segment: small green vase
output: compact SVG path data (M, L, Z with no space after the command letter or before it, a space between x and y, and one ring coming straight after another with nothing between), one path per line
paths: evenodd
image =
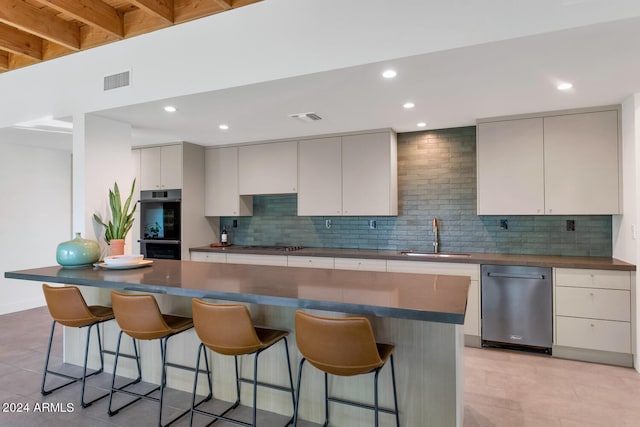
M84 239L81 237L81 233L77 232L72 240L60 243L57 247L56 256L57 263L64 267L73 268L88 266L98 261L100 257L100 249L99 245L96 241Z

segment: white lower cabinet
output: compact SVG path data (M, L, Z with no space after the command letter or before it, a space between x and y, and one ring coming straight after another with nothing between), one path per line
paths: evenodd
M334 257L325 257L303 256L288 256L288 266L291 267L316 268L329 269L334 269Z
M480 328L480 289L479 284L480 272L480 268L479 264L433 262L421 262L411 261L389 260L387 263L387 271L392 272L427 274L437 274L467 276L471 278L468 296L464 327L465 336L470 336L467 340L467 344L479 346L481 333Z
M632 338L631 272L621 271L556 268L554 272L555 332L553 355L591 361L631 366Z
M382 272L387 271L387 261L382 259L371 259L349 258L334 258L334 269L351 270L371 271L375 271Z
M269 255L249 254L227 253L227 263L232 264L246 264L255 265L278 266L287 266L287 255Z
M225 253L213 252L191 252L190 257L191 261L205 262L218 263L226 263L227 261Z
M558 345L579 348L621 353L631 353L631 326L630 322L625 322L558 316L556 319L556 326L559 339Z

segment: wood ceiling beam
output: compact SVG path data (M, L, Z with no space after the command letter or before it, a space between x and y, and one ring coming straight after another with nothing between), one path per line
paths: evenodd
M99 29L120 39L124 38L124 32L123 17L116 9L105 3L99 0L36 0L39 2L88 25Z
M168 23L173 25L174 19L174 4L173 0L130 0L132 4L136 6L147 13L153 15L162 19Z
M211 0L174 0L174 15L175 23L180 23L188 21L224 11L218 4Z
M26 56L38 61L42 60L42 39L34 35L21 31L0 22L0 49L19 55Z
M41 10L26 3L20 0L4 0L0 2L0 22L21 30L38 36L44 39L49 40L73 50L80 51L80 33L79 26L72 22L63 20L52 15L43 13Z
M9 53L0 51L0 71L8 71L9 69Z
M219 7L225 10L231 9L233 7L232 0L213 0Z
M125 13L124 18L124 26L126 37L132 37L138 35L143 34L171 26L172 24L154 14L149 14L142 10L138 9Z

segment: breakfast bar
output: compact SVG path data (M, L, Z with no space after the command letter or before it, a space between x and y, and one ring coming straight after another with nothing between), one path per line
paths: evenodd
M470 278L457 276L224 264L166 260L154 260L153 264L137 269L69 268L54 266L7 272L4 277L47 283L80 285L89 304L108 303L109 289L156 294L162 310L187 315L191 298L240 302L248 305L256 323L289 329L294 335L294 312L300 309L336 316L363 315L371 320L377 340L396 344L396 365L401 425L462 426L463 410L463 325ZM323 420L322 376L318 372L309 375L310 381L302 393L301 418L317 422ZM372 399L370 377L359 378L331 378L332 392L365 401ZM370 413L354 408L332 407L332 419L339 425L370 425ZM183 342L176 343L169 351L177 363L194 364L197 339L194 333ZM227 361L214 357L214 396L229 401L234 392L232 385L215 372L225 372ZM290 415L290 402L280 401L270 393L260 397L261 409ZM65 361L75 363L73 355L81 344L68 329L65 350ZM390 374L381 372L381 405L388 405L391 397L389 390ZM282 370L280 354L264 361L271 369L263 370L276 378ZM169 379L170 386L190 391L192 377ZM117 326L107 325L105 329L105 348L112 348ZM293 338L290 343L294 367L299 358ZM381 425L393 425L393 419L381 416ZM153 382L158 380L151 377L143 379ZM243 369L251 369L250 362Z

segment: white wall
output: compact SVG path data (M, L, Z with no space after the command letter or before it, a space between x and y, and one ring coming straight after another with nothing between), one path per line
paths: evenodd
M110 212L108 195L109 189L113 189L114 183L118 183L123 203L128 195L135 174L131 152L131 125L91 115L87 115L83 118L74 118L74 216L73 221L75 229L84 229L87 236L99 242L104 251L109 250L104 241L104 229L92 220L93 214L97 212L105 221L110 218ZM132 234L127 235L125 251L130 253Z
M53 149L14 143L13 137L3 132L0 142L0 198L2 202L2 209L0 213L0 274L0 314L32 308L45 304L40 283L4 278L4 272L56 264L56 248L58 243L69 240L73 237L71 226L71 151ZM38 132L29 131L20 138L33 142L40 141L42 145L64 143L63 139L71 140L69 136L54 135Z
M633 235L633 227L640 225L640 214L637 202L640 198L640 183L638 171L640 171L640 94L633 94L622 103L622 156L623 178L623 216L614 216L613 225L614 236L613 249L613 257L638 265L640 264L638 256L640 252L640 230L636 230L636 236ZM640 343L640 316L637 315L637 311L640 306L640 274L635 273L635 288L632 294L632 302L634 317L631 324L635 325L633 332L633 342L634 364L636 370L640 373L640 356L638 352L638 343Z

